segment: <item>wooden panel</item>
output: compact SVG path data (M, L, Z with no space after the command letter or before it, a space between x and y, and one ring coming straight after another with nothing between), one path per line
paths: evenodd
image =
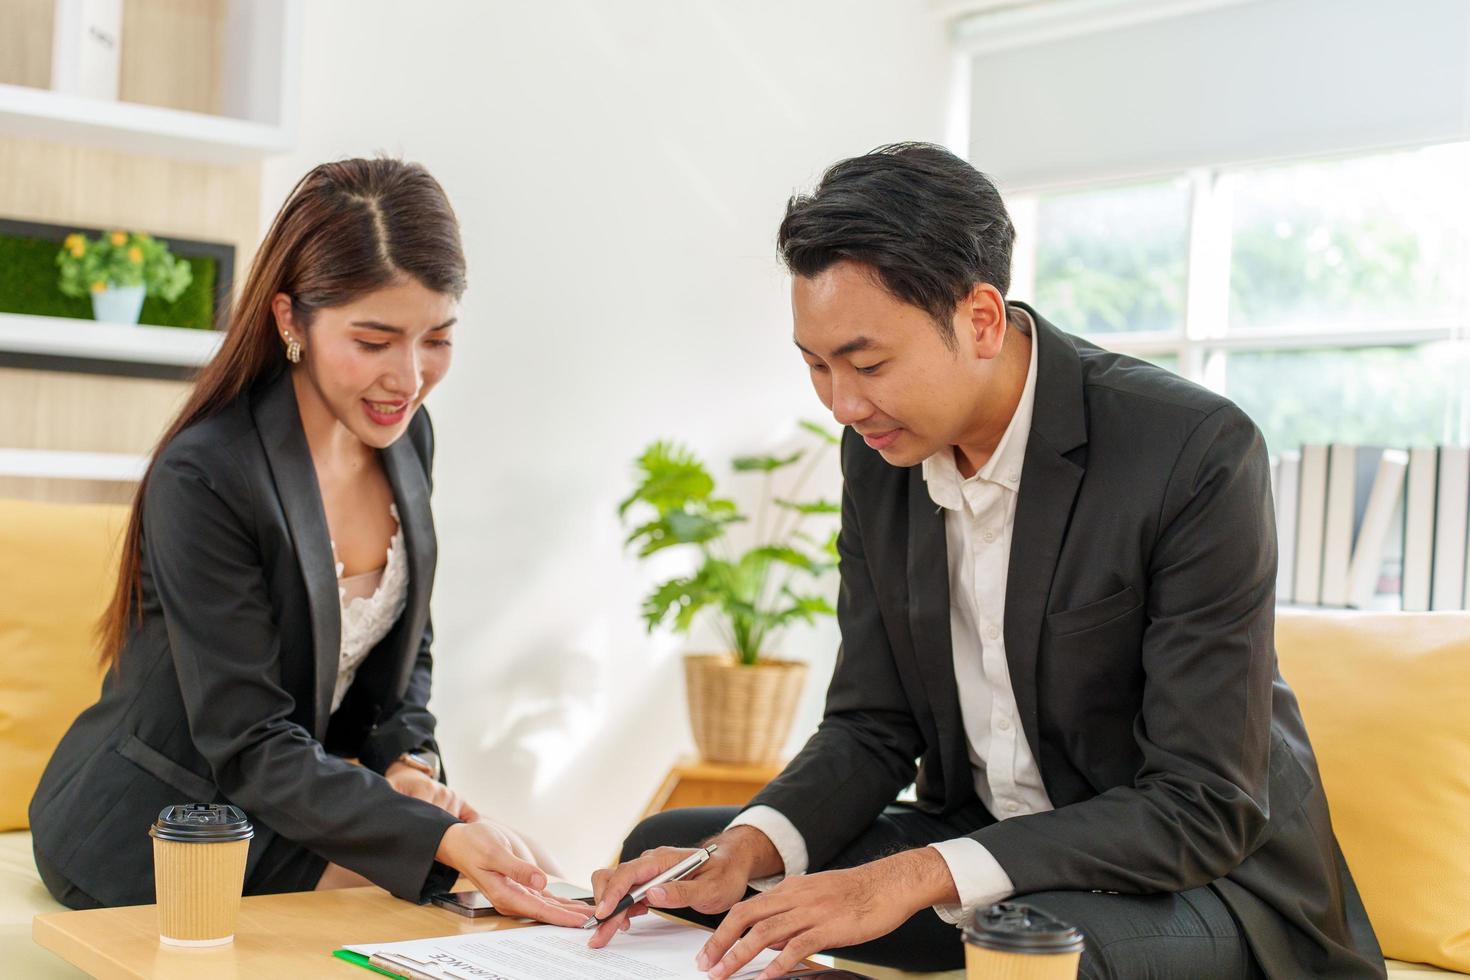
M7 448L44 449L142 454L149 452L180 407L190 385L186 382L112 377L6 368L0 368L0 444Z
M169 235L226 242L236 245L235 282L242 282L260 232L260 167L255 164L228 166L170 159L12 137L0 138L0 215L23 220L146 230L165 237Z
M136 484L96 481L0 477L0 499L20 499L42 501L52 503L110 504L132 504Z
M189 388L189 383L0 368L0 447L28 449L47 449L147 454L180 408ZM78 503L130 503L135 485L122 482L0 477L0 497Z
M221 78L227 9L226 0L124 0L119 96L121 100L202 113L218 114L221 101Z
M50 86L52 40L54 17L54 0L3 0L3 12L0 16L0 83L45 88Z

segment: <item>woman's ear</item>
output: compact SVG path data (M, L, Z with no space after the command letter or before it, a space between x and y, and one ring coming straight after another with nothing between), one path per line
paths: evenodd
M271 300L271 310L274 318L277 331L284 343L289 342L288 334L294 337L298 332L294 322L292 301L289 295L278 291Z

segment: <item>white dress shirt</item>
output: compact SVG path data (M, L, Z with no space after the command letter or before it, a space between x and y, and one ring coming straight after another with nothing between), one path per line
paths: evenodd
M1037 360L1034 326L1025 311L1012 308L1012 322L1032 339L1028 372L1020 401L1004 434L988 461L970 478L961 476L950 446L923 461L922 472L931 497L945 512L953 663L975 792L997 820L1053 809L1023 730L1009 674L1004 641L1005 591L1018 492L1034 407ZM947 864L960 900L958 904L934 907L944 920L957 923L968 913L1011 895L1015 888L1005 871L984 846L967 836L932 844ZM759 806L741 813L729 826L752 825L767 835L782 858L785 876L806 873L807 863L806 841L788 818L771 807ZM751 883L756 889L772 886L782 875Z

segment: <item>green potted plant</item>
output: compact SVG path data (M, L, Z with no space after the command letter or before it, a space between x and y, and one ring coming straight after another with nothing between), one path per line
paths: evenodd
M830 601L814 589L836 568L836 502L799 499L809 479L838 439L815 422L800 423L818 445L783 456L744 456L731 461L735 471L764 477L749 548L734 548L726 531L749 520L733 500L716 495L715 482L706 467L686 448L668 441L654 442L635 462L640 483L618 507L623 521L637 520L626 541L641 560L673 547L693 552L698 562L693 571L658 584L643 602L642 615L650 632L664 623L685 634L702 612L709 616L729 647L726 653L685 655L684 665L691 724L701 755L710 761L762 765L776 760L786 739L805 678L806 663L774 657L771 646L786 626L836 614ZM772 474L804 461L788 497L774 496ZM812 528L813 521L826 525L825 533Z
M75 298L91 295L95 320L136 325L145 296L158 296L172 304L192 282L192 272L189 265L172 254L165 243L145 233L116 230L101 235L94 242L79 232L67 236L56 260L59 270L58 287L63 294Z

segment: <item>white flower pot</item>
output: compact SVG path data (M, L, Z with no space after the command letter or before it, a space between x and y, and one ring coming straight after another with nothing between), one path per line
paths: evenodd
M138 321L146 290L143 285L122 287L110 287L100 292L93 292L91 296L95 320L116 323L135 325Z

